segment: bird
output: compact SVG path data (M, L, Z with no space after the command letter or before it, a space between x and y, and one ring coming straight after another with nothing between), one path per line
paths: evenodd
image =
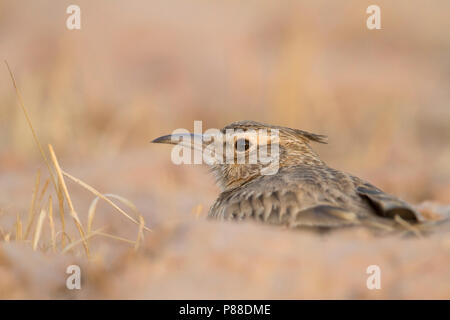
M247 160L265 142L249 137L247 133L252 132L276 132L277 139L266 138L265 147L277 146L277 167L274 174L263 174L270 164L259 162L253 163L230 161L216 161L209 164L212 172L215 176L221 192L209 211L208 218L220 220L253 221L264 224L280 226L290 229L303 229L321 232L350 227L363 227L382 235L400 230L410 233L419 234L427 229L418 230L417 226L424 224L426 219L411 205L397 197L385 192L363 179L328 166L310 146L314 143L327 143L327 136L291 128L246 120L233 122L219 131L225 137L223 143L232 148L234 159L241 154ZM204 134L183 133L162 136L152 141L154 143L177 144L181 137L192 140L201 139L201 144L184 144L193 148L205 147L208 139ZM231 131L237 134L226 135Z

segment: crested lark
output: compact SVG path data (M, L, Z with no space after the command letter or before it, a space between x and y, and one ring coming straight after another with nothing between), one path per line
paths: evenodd
M320 230L348 226L365 226L377 231L391 231L401 229L414 230L423 219L419 212L403 201L383 191L362 179L329 167L319 157L310 146L311 142L325 143L327 137L291 128L269 125L251 121L239 121L231 124L220 130L224 135L228 128L243 133L254 130L278 131L278 171L271 175L263 175L261 170L268 164L259 163L226 163L226 161L211 164L212 170L215 174L222 191L209 212L209 218L232 220L252 220L270 224L283 225L292 228L308 228ZM234 148L234 156L241 154L248 160L250 153L257 149L260 140L250 139L241 133L224 139ZM178 144L173 140L174 134L155 139L151 142L158 143ZM187 134L190 140L195 134ZM268 139L267 146L274 142ZM202 148L205 144L202 135Z

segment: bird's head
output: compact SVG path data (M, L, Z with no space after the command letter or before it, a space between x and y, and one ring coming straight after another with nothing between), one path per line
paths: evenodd
M172 151L172 159L174 163L201 163L206 162L212 169L222 190L230 190L238 187L262 175L276 174L280 168L302 164L309 165L320 165L324 164L308 144L312 141L326 144L326 136L315 134L292 128L270 125L252 121L238 121L230 124L220 130L211 129L202 134L190 133L183 130L155 139L152 143L161 143L177 145ZM194 156L189 152L194 149Z

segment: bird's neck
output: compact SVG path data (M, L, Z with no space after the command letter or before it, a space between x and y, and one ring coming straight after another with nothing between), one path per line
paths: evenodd
M321 165L326 165L308 144L303 144L305 145L297 146L294 148L288 148L283 149L280 159L280 167L289 167L299 165L312 165L316 166Z
M218 184L222 191L228 191L234 189L243 185L260 176L261 174L259 169L246 166L247 165L217 165L210 168L215 177Z

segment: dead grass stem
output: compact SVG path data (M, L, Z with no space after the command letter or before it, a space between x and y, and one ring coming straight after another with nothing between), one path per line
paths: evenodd
M23 231L23 223L19 214L17 214L15 226L15 240L18 241L30 242L33 250L37 250L41 241L44 228L45 217L48 217L51 247L53 252L57 252L57 238L61 234L61 253L65 253L71 250L81 243L83 245L86 256L90 257L89 239L96 235L108 238L113 239L133 245L135 250L137 250L144 237L143 230L152 231L145 224L144 219L134 204L126 198L113 194L103 194L85 182L71 175L62 169L52 145L48 143L48 150L50 154L50 161L47 156L40 142L22 98L13 74L6 60L5 62L8 70L16 93L17 98L33 137L34 141L38 148L42 158L46 165L50 176L40 189L41 175L40 169L37 171L31 202L25 227L25 234ZM138 226L138 233L136 241L131 240L104 232L102 228L92 231L94 220L99 199L102 199L117 211ZM94 199L89 207L87 221L87 235L85 232L82 223L76 210L65 181L65 177L69 179L95 195ZM47 192L51 180L58 202L58 209L61 222L61 230L57 232L53 212L52 194L49 194L47 209L43 208L43 199ZM70 215L80 235L78 240L72 241L70 236L67 232L65 217L64 200L67 204ZM112 201L110 198L117 200L130 209L136 214L137 218L131 216ZM34 224L35 216L38 210L40 213L35 227L32 241L27 240L32 228ZM11 236L11 232L6 233L0 229L4 241L10 241Z

